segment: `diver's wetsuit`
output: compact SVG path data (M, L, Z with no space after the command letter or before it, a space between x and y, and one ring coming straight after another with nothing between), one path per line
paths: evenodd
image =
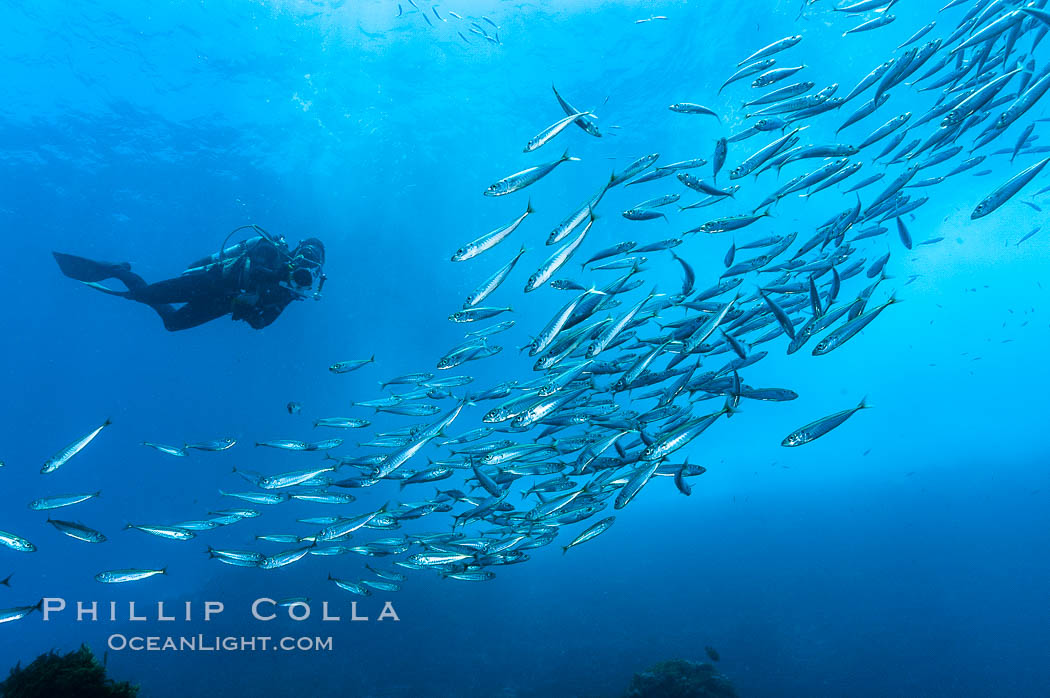
M234 320L244 320L253 328L260 329L272 323L296 296L281 284L287 277L288 248L280 249L270 240L260 236L247 240L216 255L197 261L178 277L150 284L133 272L128 264L111 264L55 252L54 257L65 275L92 285L100 290L148 305L158 313L169 331L189 329L231 313ZM116 291L100 286L98 282L115 277L127 286L127 291ZM178 309L172 304L182 304Z

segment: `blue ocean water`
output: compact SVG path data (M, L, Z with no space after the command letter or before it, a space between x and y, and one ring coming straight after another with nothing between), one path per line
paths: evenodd
M257 440L344 437L343 455L373 432L328 434L310 426L320 416L364 416L380 431L429 420L378 414L350 403L380 397L379 380L433 367L465 329L446 320L473 288L523 244L529 250L491 305L512 305L516 328L496 338L501 354L457 368L481 386L533 379L532 359L517 352L570 296L548 288L523 296L524 279L545 259L548 231L628 163L651 152L665 162L711 156L715 140L745 128L747 81L717 90L747 54L788 34L805 37L777 65L807 65L800 76L845 92L925 23L945 39L972 5L944 10L919 1L894 4L895 23L868 33L841 35L860 22L819 1L801 10L801 2L477 2L431 5L388 2L135 3L115 1L0 6L5 99L1 107L0 221L5 232L6 337L0 348L5 410L0 424L2 524L38 545L33 555L0 548L1 608L61 597L70 609L0 626L0 668L86 642L101 656L112 635L333 636L332 652L107 652L111 675L143 684L143 695L618 696L636 672L671 656L700 660L709 644L741 696L1038 696L1050 694L1050 541L1043 349L1048 346L1047 231L1016 243L1046 217L1028 205L1045 175L989 217L970 220L975 204L1041 155L1001 156L924 191L931 200L905 219L916 240L945 239L907 251L891 233L865 242L860 257L892 256L873 302L901 299L852 341L827 356L785 355L783 338L762 346L771 355L742 373L751 385L790 388L801 397L786 403L748 401L677 455L708 468L684 498L667 477L652 481L604 534L561 555L580 523L486 583L467 583L409 570L403 591L356 600L369 622L349 622L349 596L325 577L361 578L367 561L392 570L389 559L311 556L280 570L241 569L207 559L204 548L258 548L257 533L312 532L294 519L332 513L333 508L297 500L182 543L119 530L127 523L175 523L238 504L218 492L247 489L231 467L271 473L316 466L321 456L252 447ZM51 250L129 263L150 282L174 276L247 222L296 240L316 235L327 245L327 283L321 300L295 303L262 332L223 319L187 332L167 333L150 309L88 290L57 272ZM646 243L677 235L714 217L742 213L806 166L746 179L736 200L654 221L626 222L618 212L654 195L690 192L673 180L609 191L585 253L627 239ZM798 230L800 241L857 200L842 188L883 168L866 160L858 176L808 199L787 197L758 225L736 234L689 235L677 250L697 271L697 291L716 281L731 241ZM919 118L941 94L897 86L887 107L836 137L834 130L861 100L810 121L804 143L851 142L904 110ZM98 547L63 537L25 504L40 496L101 490L102 497L53 514L103 530L110 539ZM579 109L594 110L604 134L599 140L572 126L537 153L521 153L527 140L562 117L551 83ZM566 148L576 158L527 191L494 200L481 195L489 183L557 156ZM866 398L872 406L820 440L792 450L779 445L789 431ZM527 199L537 210L509 240L474 261L449 263L458 246L524 213ZM305 622L252 620L253 599L310 596L314 614ZM390 502L423 502L433 489L380 483L347 508L355 515ZM652 286L670 295L681 289L681 267L662 251L651 255L645 284L614 316ZM114 425L53 476L38 474L46 458L110 417ZM232 450L173 459L139 444L237 438ZM169 574L133 584L100 585L95 573L125 567L166 567ZM119 620L75 621L76 601L119 602ZM980 153L1013 146L1025 126L1048 114L1040 104ZM726 171L772 139L764 135L731 145ZM156 602L195 608L191 622L156 620ZM622 272L580 272L575 260L560 276L603 285ZM499 45L468 31L483 14L499 26ZM431 515L403 532L451 530L448 515ZM375 364L334 376L329 364L375 354ZM1026 34L1018 51L1042 68L1050 56ZM675 102L702 102L722 119L668 111ZM452 432L478 427L487 402L464 413ZM206 624L200 618L207 600L222 601L226 610ZM842 284L850 298L871 282L864 274ZM385 599L394 603L399 620L376 620ZM617 396L626 409L649 409L633 393ZM358 531L354 544L402 532ZM868 202L899 169L860 193ZM320 622L323 600L344 620ZM719 409L715 400L694 405L697 416ZM150 620L128 621L129 600Z

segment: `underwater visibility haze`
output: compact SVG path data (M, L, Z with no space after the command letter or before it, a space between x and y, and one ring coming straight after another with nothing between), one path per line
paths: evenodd
M674 657L714 664L742 696L969 697L1050 695L1050 482L1046 419L1050 231L1046 230L1050 11L1043 0L648 2L371 1L85 2L3 5L0 201L7 336L0 349L5 400L0 437L0 669L87 643L115 678L141 685L141 696L623 696L636 672ZM215 637L301 638L300 648L222 649ZM134 650L114 637L196 638L196 649ZM97 601L97 619L76 612Z

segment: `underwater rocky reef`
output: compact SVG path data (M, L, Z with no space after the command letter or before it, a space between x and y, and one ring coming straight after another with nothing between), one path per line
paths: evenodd
M0 683L0 698L137 698L140 687L127 682L118 682L108 678L106 668L85 644L78 649L63 655L52 651L41 655L24 668L19 663L11 670L7 679Z
M738 694L729 679L717 671L711 663L680 659L673 659L656 663L644 671L635 674L623 698L737 698Z

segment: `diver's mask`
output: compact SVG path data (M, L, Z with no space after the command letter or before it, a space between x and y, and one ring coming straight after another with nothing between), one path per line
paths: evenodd
M289 273L287 282L280 284L301 299L312 297L316 300L320 299L323 286L326 280L326 276L323 271L325 256L324 247L320 240L311 238L299 243L288 262Z

